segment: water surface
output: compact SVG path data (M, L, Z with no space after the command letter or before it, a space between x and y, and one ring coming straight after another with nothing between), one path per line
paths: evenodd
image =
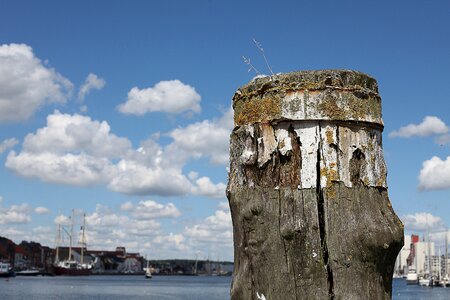
M142 276L94 276L66 277L19 277L0 280L0 299L8 299L27 300L31 299L42 300L75 300L96 299L100 300L137 299L158 299L167 300L172 299L201 300L230 299L230 291L231 277L205 276L155 276L151 279L146 279ZM424 300L429 299L446 300L450 299L450 288L430 287L420 287L416 285L406 285L405 279L393 279L393 300Z

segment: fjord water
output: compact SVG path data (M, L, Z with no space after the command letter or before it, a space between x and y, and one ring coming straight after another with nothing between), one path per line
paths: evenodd
M0 281L0 299L35 300L90 300L149 299L159 299L163 300L182 299L192 300L201 299L229 299L229 289L231 281L231 277L214 276L155 276L151 279L147 279L143 276L130 276L87 276L71 277L67 276L53 277L20 277L5 279Z
M44 300L93 299L97 300L109 299L113 300L120 299L171 299L202 300L229 299L230 291L231 277L209 276L155 276L151 279L146 279L142 276L88 276L86 277L19 277L0 280L0 299L12 299L22 300L29 299ZM428 288L415 285L406 285L405 279L393 279L393 300L420 299L450 299L450 288Z

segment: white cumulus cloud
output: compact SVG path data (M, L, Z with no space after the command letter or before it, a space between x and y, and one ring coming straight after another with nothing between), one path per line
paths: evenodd
M215 246L226 247L232 247L232 229L231 214L229 210L217 210L214 215L206 218L200 223L192 226L187 226L185 229L185 236L189 237L193 242L198 244L205 243L219 243Z
M17 143L18 145L18 140L14 138L9 138L11 139L6 139L1 142L0 145L0 154L15 146Z
M2 204L2 199L0 196L0 224L23 224L31 222L30 212L31 208L28 204L14 205L13 205L9 207L3 207Z
M78 100L83 101L85 97L89 94L90 91L94 89L99 90L103 88L105 84L105 80L97 76L96 74L90 73L85 80L84 84L80 87L78 95Z
M65 103L71 93L73 87L72 83L54 70L41 62L34 54L32 48L24 44L4 44L0 46L0 122L10 122L26 120L32 116L41 106L52 103Z
M191 124L183 128L178 128L169 133L169 136L173 138L174 141L171 147L175 147L180 150L185 152L194 157L209 157L212 163L217 164L227 165L229 158L229 138L233 125L233 112L231 108L224 113L224 114L220 119L211 121L207 120Z
M193 194L201 195L206 196L212 198L224 198L225 196L226 185L224 183L220 182L216 184L213 183L209 177L200 177L200 178L194 180L195 184L193 186L192 190Z
M394 138L399 137L403 138L407 138L415 136L419 136L421 137L435 135L444 134L449 131L449 127L441 120L437 117L433 116L426 116L420 124L410 124L390 133L389 132L389 137Z
M419 190L429 190L446 189L450 188L450 156L443 160L436 156L435 156L430 159L423 162L421 170L419 174Z
M406 230L415 231L434 231L445 230L445 225L443 221L440 217L434 216L432 214L424 212L419 213L411 214L406 215L401 218Z
M56 110L47 117L47 125L37 130L35 134L28 134L25 138L23 145L23 151L30 153L43 153L47 152L58 153L84 153L93 157L112 158L122 157L131 147L131 142L126 138L118 137L110 132L110 125L105 121L99 122L88 117L77 114L71 115L67 114L63 114Z
M8 154L5 165L10 170L20 176L34 178L51 183L84 186L103 185L113 191L125 194L140 195L153 195L168 196L183 195L191 193L208 197L217 198L224 197L225 183L213 183L209 178L204 176L194 180L186 176L183 172L183 168L191 158L196 158L210 155L207 150L201 152L193 152L180 143L181 138L178 138L168 145L162 146L152 139L143 141L138 149L133 149L130 141L126 138L117 136L112 133L109 124L105 121L100 122L79 114L64 114L57 111L47 117L47 125L26 136L20 152L12 151ZM214 157L224 155L224 151L216 149L212 151ZM228 131L226 141L223 145L228 144ZM211 138L205 132L205 139ZM214 123L221 124L221 119Z
M181 215L181 213L172 202L165 205L160 203L158 203L152 200L146 200L144 201L139 201L138 205L134 205L130 202L126 202L121 205L121 210L126 211L133 217L139 220L151 219L156 218L173 218L177 217Z
M49 213L50 211L49 209L45 207L40 206L35 208L35 212L40 215Z
M25 177L37 178L44 182L63 184L78 186L91 186L97 184L104 183L108 178L108 171L110 164L108 160L96 158L83 154L67 154L61 155L46 152L42 153L37 153L23 152L16 154L13 150L8 156L5 164L7 168L19 175Z
M150 112L163 112L176 114L190 111L198 114L201 110L200 103L201 97L192 86L185 84L178 80L172 80L168 81L161 81L152 87L141 89L134 87L129 91L127 101L117 107L119 111L126 114L143 115Z

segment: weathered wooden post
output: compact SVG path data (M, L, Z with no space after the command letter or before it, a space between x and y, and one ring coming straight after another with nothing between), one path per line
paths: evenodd
M233 99L235 127L231 135L230 170L227 191L233 221L235 267L231 293L232 299L379 299L389 299L391 295L393 266L398 252L403 244L403 225L392 209L387 192L386 176L387 172L382 150L382 130L381 103L376 80L362 73L346 70L324 70L296 72L257 79L237 90Z

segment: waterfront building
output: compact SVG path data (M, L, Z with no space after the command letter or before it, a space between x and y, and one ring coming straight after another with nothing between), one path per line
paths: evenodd
M14 268L17 269L24 269L28 267L30 267L28 263L27 257L27 253L26 252L22 247L17 245L15 248L14 264Z
M444 275L445 277L446 273L450 273L450 257L448 258L447 259L447 267L446 264L446 259L445 255L442 255L441 258L441 273L443 277Z
M411 243L412 239L410 235L405 235L404 238L404 245L400 251L397 257L395 264L394 273L397 275L403 275L408 273L408 257L410 256L411 248Z
M420 241L414 244L415 257L414 260L414 266L416 270L417 274L423 274L427 273L427 268L428 264L427 259L430 254L432 258L435 254L435 249L434 242L430 242Z
M442 261L442 258L437 255L433 255L430 257L427 255L426 254L425 261L425 265L424 267L426 271L424 272L428 272L429 269L430 271L429 265L431 261L431 275L434 276L438 277L440 269L442 270L441 264L445 262Z
M128 254L124 256L124 272L134 273L139 272L143 270L142 259L142 257L137 253L138 254L134 253L132 254Z

